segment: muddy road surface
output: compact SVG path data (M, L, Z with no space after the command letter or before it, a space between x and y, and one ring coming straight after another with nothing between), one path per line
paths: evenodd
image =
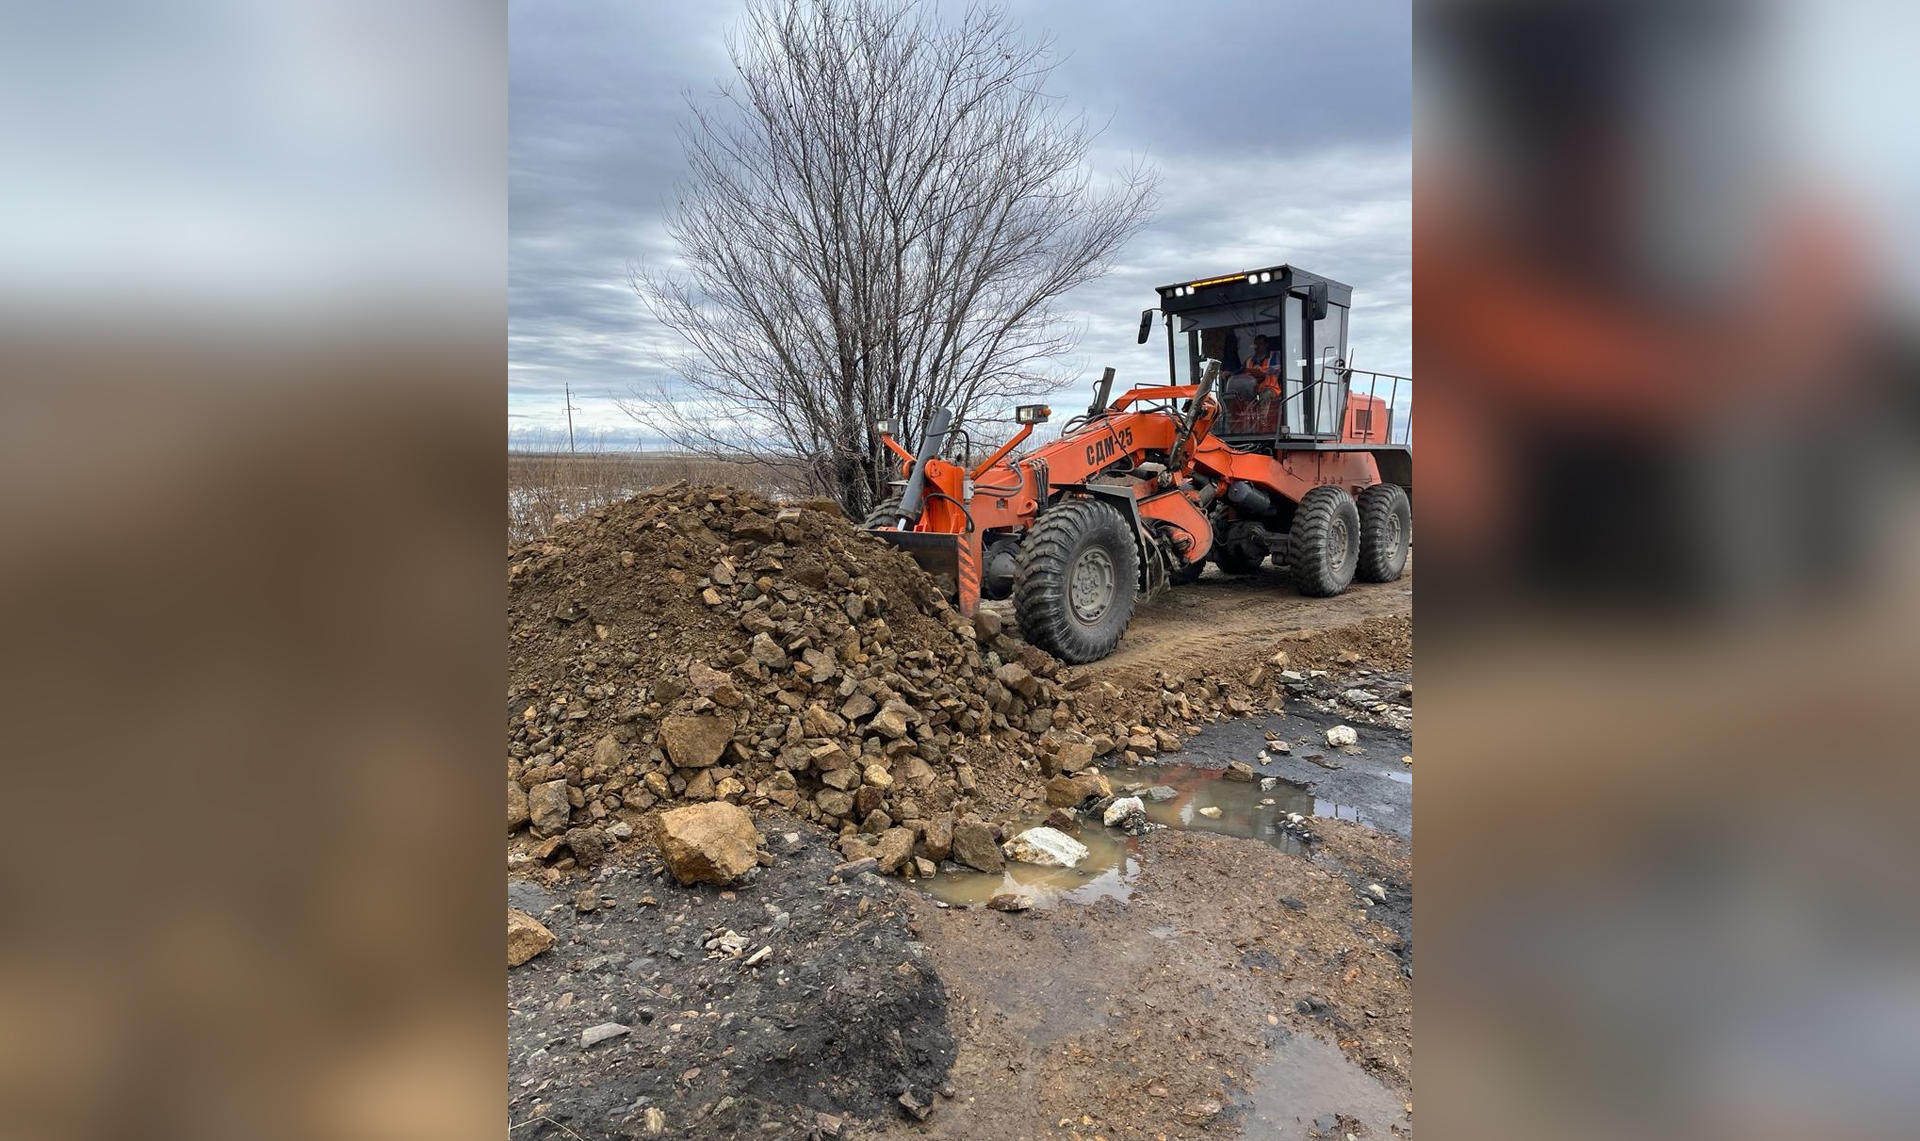
M1371 619L1411 616L1413 579L1411 558L1404 576L1395 582L1382 584L1355 583L1345 592L1333 598L1307 598L1295 590L1287 573L1269 566L1244 576L1226 575L1214 566L1196 583L1166 591L1138 607L1117 650L1093 668L1096 677L1121 683L1150 679L1155 671L1171 668L1190 669L1199 662L1258 662L1279 640L1304 633L1355 630Z
M1301 599L1276 571L1241 578L1209 577L1142 606L1118 654L1090 668L1098 680L1147 694L1162 673L1248 668L1284 648L1291 657L1283 713L1266 711L1209 725L1148 765L1107 764L1114 791L1142 793L1157 828L1133 837L1085 819L1073 824L1095 857L1070 873L1016 867L1004 881L949 864L919 882L837 870L831 834L768 812L757 819L773 861L730 889L679 886L638 842L600 870L547 884L511 879L508 900L552 929L554 948L508 973L509 1125L512 1138L896 1138L1112 1141L1392 1138L1412 1136L1411 577L1326 600ZM1033 904L1012 914L983 904L1011 887ZM1328 728L1352 727L1355 745L1329 745Z

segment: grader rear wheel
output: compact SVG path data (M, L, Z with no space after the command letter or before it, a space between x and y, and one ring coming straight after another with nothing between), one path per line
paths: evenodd
M1394 581L1403 573L1409 550L1411 525L1409 500L1405 491L1397 485L1383 483L1366 488L1359 497L1358 508L1360 523L1360 554L1357 576L1361 581L1380 583Z
M1013 595L1017 619L1026 640L1065 661L1083 664L1106 656L1116 645L1129 622L1138 592L1138 553L1131 528L1116 510L1092 498L1069 499L1046 510L1021 543Z

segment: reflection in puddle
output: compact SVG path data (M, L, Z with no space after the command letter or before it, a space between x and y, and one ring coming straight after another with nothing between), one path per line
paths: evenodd
M1407 772L1389 772L1382 774L1389 779L1399 783L1411 785L1412 781L1412 774Z
M1304 787L1280 779L1246 781L1224 780L1224 770L1179 764L1114 767L1105 771L1116 795L1140 795L1150 821L1175 829L1212 832L1258 840L1292 854L1308 855L1307 846L1284 828L1288 813L1361 821L1356 809L1313 797ZM1089 903L1105 898L1126 901L1139 872L1138 842L1091 819L1082 819L1076 836L1091 852L1077 869L1050 868L1010 862L1004 875L949 869L918 883L930 896L955 906L982 906L997 893L1024 893L1040 908L1062 901ZM1009 835L1044 821L1044 812L1010 826ZM1200 810L1219 809L1217 815Z
M1244 1135L1278 1139L1306 1139L1317 1122L1340 1114L1359 1120L1372 1136L1392 1136L1391 1127L1408 1121L1402 1100L1351 1061L1337 1047L1306 1034L1291 1034L1275 1044L1261 1068L1255 1073L1250 1091L1252 1101ZM1335 1133L1332 1122L1326 1122L1321 1134Z

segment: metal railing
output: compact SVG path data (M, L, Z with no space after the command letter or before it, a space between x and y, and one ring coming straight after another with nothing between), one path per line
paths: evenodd
M1346 368L1339 370L1343 383L1350 391L1354 377L1367 377L1365 396L1381 397L1378 388L1384 382L1391 382L1386 400L1384 429L1377 429L1370 416L1363 430L1359 424L1354 425L1354 438L1361 441L1411 445L1411 422L1410 409L1402 409L1398 399L1403 385L1406 386L1409 405L1411 401L1411 378L1391 374ZM1395 430L1397 420L1404 430L1396 437ZM1343 407L1350 403L1343 392L1342 401Z
M1410 401L1411 377L1329 365L1323 368L1321 378L1313 381L1283 380L1281 391L1256 398L1227 398L1227 414L1218 433L1227 438L1261 438L1334 441L1346 438L1356 442L1410 445L1411 421L1408 408L1399 400L1404 389ZM1357 389L1364 395L1384 399L1384 415L1376 420L1371 404L1364 409L1352 409L1350 396Z

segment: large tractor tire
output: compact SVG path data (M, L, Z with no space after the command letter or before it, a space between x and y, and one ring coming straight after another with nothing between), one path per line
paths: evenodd
M896 496L875 505L861 525L864 529L891 528L896 526L900 517L901 498Z
M1404 571L1409 551L1411 527L1411 506L1406 492L1399 485L1383 483L1366 488L1358 498L1360 551L1356 577L1365 582L1383 583L1397 580Z
M1353 497L1339 486L1314 487L1301 499L1291 527L1287 555L1294 582L1303 595L1327 598L1341 593L1352 583L1357 567L1360 544L1359 513Z
M1047 509L1022 541L1013 593L1016 616L1025 639L1068 663L1096 661L1111 652L1128 625L1138 592L1138 553L1132 529L1119 512L1094 498L1068 499Z

